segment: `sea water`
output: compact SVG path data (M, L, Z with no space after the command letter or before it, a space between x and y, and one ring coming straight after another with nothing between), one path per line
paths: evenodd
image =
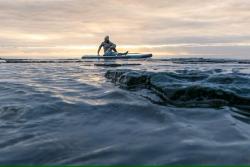
M6 165L23 164L27 165L34 164L58 165L63 164L78 165L76 164L109 165L117 164L124 165L138 164L142 165L167 164L243 164L250 164L250 104L242 104L239 99L250 100L250 64L248 60L205 59L152 59L136 61L93 61L83 62L79 61L65 62L56 61L42 62L28 62L0 63L0 165ZM105 77L107 70L119 70L122 69L158 74L163 72L169 79L163 81L172 92L178 89L192 89L187 93L183 93L178 97L166 101L149 87L138 87L131 89L124 88L119 83L115 83ZM228 92L238 98L222 97L215 96L205 92L208 88L214 91ZM218 106L210 105L213 100L224 100L223 105ZM192 92L194 85L202 87L198 91L199 98L194 97L198 92ZM120 64L117 66L109 66L109 64Z

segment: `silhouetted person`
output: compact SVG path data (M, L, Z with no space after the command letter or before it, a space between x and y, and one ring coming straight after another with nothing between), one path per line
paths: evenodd
M116 45L109 40L109 36L106 36L104 39L104 40L101 44L98 49L98 56L100 56L100 51L103 46L104 51L104 55L102 56L120 56L125 55L129 52L122 53L118 53L116 49Z

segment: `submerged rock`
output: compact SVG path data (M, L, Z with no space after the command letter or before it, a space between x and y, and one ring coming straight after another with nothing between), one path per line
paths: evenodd
M122 75L127 72L129 72L132 70L124 69L126 70L122 69L117 69L115 70L108 70L105 75L105 76L107 79L111 79L112 81L112 82L116 83L120 77Z
M124 70L108 70L106 73L105 77L112 80L112 82L117 83L122 87L127 88L134 88L140 86L145 86L148 84L148 80L150 73L138 71Z
M207 79L209 77L203 74L199 74L195 75L195 79L191 77L195 74L191 73L189 77L186 73L183 78L180 74L165 72L159 72L161 73L141 71L123 69L121 70L108 70L105 76L113 82L120 85L123 88L128 88L143 87L149 89L156 94L161 97L166 105L173 105L181 107L216 107L229 106L240 107L250 111L250 98L238 94L232 90L218 86L215 84L209 86ZM226 82L223 84L230 83L232 82Z
M118 81L121 85L123 87L129 87L127 88L135 87L139 86L146 85L148 81L148 75L143 73L135 72L137 71L131 71L133 72L128 72L120 76Z

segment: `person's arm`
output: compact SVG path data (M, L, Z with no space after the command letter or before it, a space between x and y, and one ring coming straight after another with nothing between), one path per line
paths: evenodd
M116 48L116 44L115 44L111 42L110 41L111 45L110 50L112 50L116 52L117 52Z
M103 43L101 43L101 45L99 47L97 53L99 57L100 55L100 51L103 45Z
M117 48L116 47L116 45L114 43L110 42L112 46L111 45L111 49Z

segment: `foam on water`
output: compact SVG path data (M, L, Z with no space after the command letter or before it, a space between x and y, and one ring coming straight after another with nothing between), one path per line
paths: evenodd
M130 66L123 65L115 67L105 66L95 66L96 62L46 63L0 63L0 70L0 161L0 165L13 164L93 164L121 164L125 165L134 164L245 164L250 164L249 156L250 122L248 114L248 104L242 104L242 98L249 99L250 92L249 87L250 68L248 63L229 62L211 63L189 63L186 59L184 63L177 63L173 61L149 60L145 61L133 61L133 64L142 64ZM139 72L152 75L150 82L165 86L166 91L165 95L171 100L170 104L146 85L139 85L145 80L136 80L136 87L128 89L112 83L104 77L108 70L129 69L135 78ZM216 93L218 89L230 97L224 96L220 98L226 102L218 107L209 104L206 100L218 100L218 96L206 92L211 90ZM117 61L104 63L128 64L132 61ZM207 105L198 105L202 103Z

